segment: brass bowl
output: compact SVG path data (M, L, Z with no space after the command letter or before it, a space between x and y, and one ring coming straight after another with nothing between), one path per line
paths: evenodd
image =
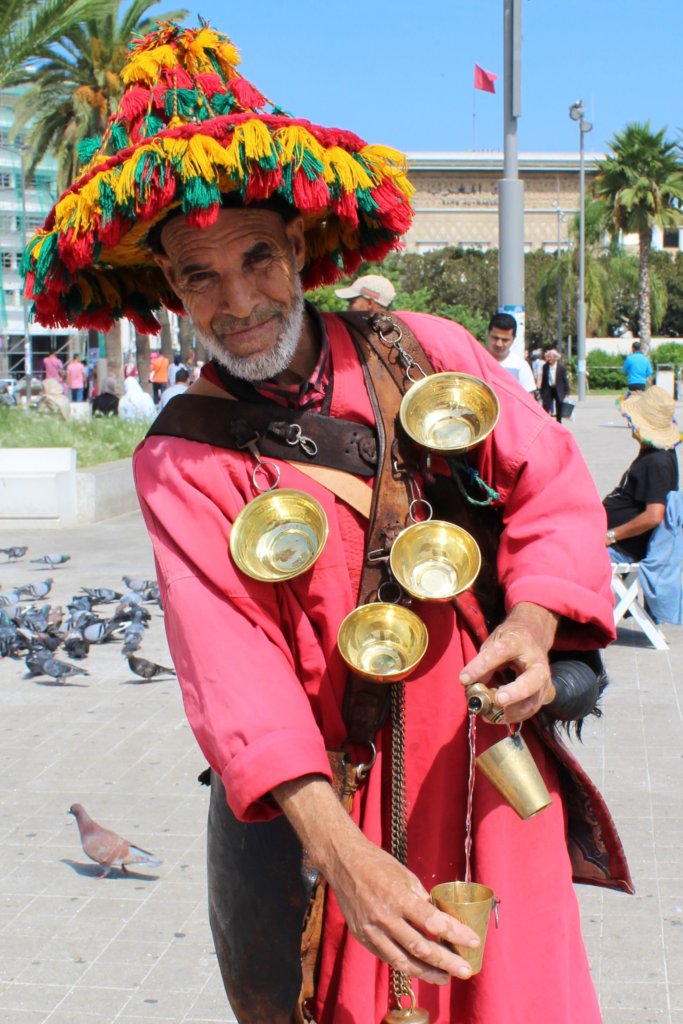
M426 651L428 640L427 630L421 619L413 612L403 606L384 602L377 602L358 607L342 621L338 634L338 646L342 656L351 669L359 675L377 682L394 682L405 678L418 664Z
M276 489L260 495L248 503L237 516L232 527L229 544L231 556L240 570L258 581L275 582L293 578L308 570L315 562L323 549L328 533L328 523L324 510L317 500L304 492L292 489Z
M485 382L468 374L453 372L443 372L426 377L414 384L406 393L401 403L399 417L405 431L418 445L446 454L466 450L481 442L495 427L499 414L499 404L496 395Z
M404 590L417 599L429 601L447 601L471 586L480 571L481 555L475 540L468 532L456 525L445 521L431 520L409 526L397 536L390 550L390 564L393 575Z

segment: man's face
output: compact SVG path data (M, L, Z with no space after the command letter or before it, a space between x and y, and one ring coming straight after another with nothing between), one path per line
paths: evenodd
M155 256L171 286L181 299L200 336L213 355L233 373L248 380L259 380L278 375L289 365L298 345L303 319L303 298L299 277L305 258L303 221L299 216L286 224L277 213L259 209L222 209L215 224L205 229L191 228L180 215L162 229L161 240L166 255Z
M363 295L361 295L353 298L348 301L348 305L347 307L349 311L374 311L374 304L372 300Z
M503 361L507 356L514 341L515 335L513 329L503 330L493 326L489 331L488 336L487 346L494 358L498 361Z

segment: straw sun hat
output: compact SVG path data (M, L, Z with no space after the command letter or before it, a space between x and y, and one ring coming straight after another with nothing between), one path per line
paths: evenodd
M25 251L22 265L28 298L33 299L35 319L44 326L110 329L117 318L129 317L140 331L156 333L160 327L152 312L163 305L182 314L182 306L153 260L148 240L150 229L176 207L191 225L205 228L215 222L222 203L277 201L304 214L307 259L301 276L306 289L355 272L362 261L379 261L396 247L412 222L411 196L413 189L407 178L405 157L384 145L369 145L350 132L322 127L291 117L272 104L238 72L239 54L229 39L204 23L194 29L167 22L131 45L129 60L121 73L125 91L102 139L86 140L80 155L87 161L78 180L62 195Z
M671 449L681 441L682 436L674 420L675 406L674 401L666 391L657 386L651 386L647 390L634 393L619 402L620 411L627 420L637 438L644 443L653 447L663 449Z

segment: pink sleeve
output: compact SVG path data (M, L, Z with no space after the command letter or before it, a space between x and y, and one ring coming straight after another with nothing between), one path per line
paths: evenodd
M470 461L477 464L482 478L500 493L504 514L498 557L498 574L508 609L523 601L534 602L565 617L557 637L557 647L587 649L603 646L614 639L611 568L604 542L606 516L585 461L569 431L549 416L462 326L423 314L401 314L433 359L435 369L464 371L487 381L500 398L500 417L491 437L471 453Z
M178 675L189 722L207 760L223 780L231 810L242 820L265 820L278 812L267 796L273 786L313 772L330 776L325 746L285 638L280 629L276 588L258 583L248 592L228 553L229 524L243 503L208 446L172 439L173 457L169 454L169 438L151 438L138 447L134 460L134 472L142 510L154 547L169 644Z

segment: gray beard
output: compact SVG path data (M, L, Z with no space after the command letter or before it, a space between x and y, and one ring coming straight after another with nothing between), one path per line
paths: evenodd
M295 279L295 294L281 333L275 345L271 351L244 357L235 356L224 348L214 337L197 332L202 343L215 361L228 370L231 375L250 382L257 382L271 379L286 370L292 361L297 350L303 328L305 307L303 291L298 274Z

